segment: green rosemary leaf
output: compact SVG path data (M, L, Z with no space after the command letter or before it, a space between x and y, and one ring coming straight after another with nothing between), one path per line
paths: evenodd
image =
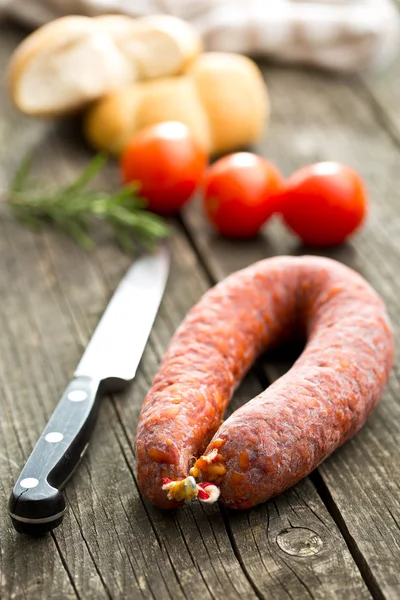
M74 181L57 189L50 190L41 183L39 187L33 188L30 173L30 159L24 159L11 184L8 195L9 204L15 216L29 226L37 228L45 224L49 224L65 233L86 249L91 249L93 245L89 225L97 220L103 221L109 225L118 243L127 251L131 252L136 242L151 247L157 240L171 235L171 230L162 218L145 210L146 200L139 195L140 184L136 182L110 193L105 191L92 189L88 187L103 167L107 159L106 155L98 154L87 166Z
M62 225L62 229L69 235L74 239L74 241L84 249L88 251L92 250L94 246L94 243L90 236L86 233L85 229L75 222L70 220L66 222Z
M77 194L86 188L89 183L97 176L107 161L107 154L99 153L89 162L87 166L77 178L75 181L60 190L66 195L72 195Z
M40 230L43 226L43 221L32 215L27 215L22 213L21 215L16 214L17 218L26 225L31 228L36 230Z
M29 173L31 169L31 157L27 156L21 163L15 174L11 184L11 189L16 193L23 191L26 187L26 181L28 177Z

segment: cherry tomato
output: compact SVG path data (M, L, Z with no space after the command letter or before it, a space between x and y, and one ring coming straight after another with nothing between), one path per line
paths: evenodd
M292 231L298 235L307 246L327 247L342 244L360 225L366 216L368 203L366 189L360 176L352 169L344 165L333 162L323 162L304 167L290 176L286 183L285 191L281 198L280 205L280 211L286 223Z
M187 126L178 122L166 122L147 127L138 132L123 153L121 159L121 169L124 182L128 183L136 181L140 182L140 194L148 201L147 208L152 211L164 215L170 215L176 213L189 199L199 185L207 165L207 155L198 145L195 141Z
M212 225L219 231L221 235L233 238L248 238L256 235L267 220L274 212L276 198L282 187L282 179L276 167L260 156L251 153L241 152L226 156L220 159L207 169L204 179L204 208L207 216Z

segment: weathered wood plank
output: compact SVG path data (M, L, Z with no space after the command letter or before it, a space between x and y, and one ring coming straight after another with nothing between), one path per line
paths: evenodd
M337 160L353 165L366 179L371 195L371 213L367 227L349 244L325 253L351 266L362 273L384 297L393 321L397 343L400 338L399 284L396 278L399 263L400 199L397 185L399 157L398 149L358 90L357 79L352 86L349 80L333 78L316 73L269 68L266 73L273 104L271 132L256 150L275 162L286 175L303 164L320 160ZM344 531L371 589L377 597L397 598L400 592L400 577L398 566L400 560L399 505L399 451L395 441L399 438L399 368L397 364L385 397L363 431L319 468L326 489L320 490ZM215 280L255 260L278 254L301 254L309 252L275 220L267 226L263 236L246 244L237 244L218 238L206 224L199 206L192 206L185 214L184 220L210 273ZM266 368L270 378L282 373L286 366L280 365L278 369Z
M3 433L4 446L13 460L11 473L0 477L8 489L4 489L3 504L5 503L23 463L33 446L50 410L51 403L46 405L45 398L56 397L60 390L54 389L54 376L50 363L43 367L45 353L42 349L42 334L46 329L40 321L38 327L26 301L32 302L37 292L37 288L31 289L24 287L25 270L28 263L24 250L35 260L35 255L29 245L29 235L17 236L19 248L21 253L18 261L12 251L12 236L7 236L3 218L1 225L1 251L8 268L1 270L2 310L1 315L3 335L1 341L2 348L1 357L2 387L4 391L4 411L10 417L6 422L9 429ZM55 549L48 549L48 560L42 558L41 567L35 563L40 557L36 554L34 548L25 540L28 550L24 558L28 567L38 569L40 581L43 587L38 589L37 598L46 588L56 597L63 594L63 586L58 587L65 577L60 574L56 577L52 572L52 566L57 556ZM57 328L58 314L53 310L55 320L45 319L54 337L56 346L62 352L69 342L68 336L60 334ZM2 596L14 590L16 594L28 594L29 581L19 574L14 581L8 581L16 587L3 588ZM2 546L10 549L14 543L20 544L21 536L16 536L11 527L8 515L4 515L7 520L7 536L2 537ZM41 306L48 309L51 301L42 302ZM5 558L13 553L4 553ZM56 369L62 365L62 356L60 362ZM30 273L37 274L33 268ZM44 293L49 294L48 288Z
M400 146L400 117L398 109L400 101L400 56L383 71L366 73L361 79L359 83L359 93L362 93L365 101L369 103L377 119L393 138L396 144Z
M34 442L34 429L37 425L37 411L32 411L31 395L37 397L36 403L40 411L42 382L38 379L29 391L15 384L17 377L22 371L25 360L32 371L37 371L37 355L38 339L34 330L20 328L18 307L12 302L7 302L13 293L13 288L19 285L14 268L15 264L7 237L2 236L0 240L0 250L2 258L2 267L0 271L0 284L2 303L0 318L2 326L0 371L1 375L1 422L0 469L1 501L3 508L0 512L0 596L18 599L22 597L36 599L43 598L43 589L48 597L71 598L79 597L69 573L66 569L56 540L53 536L32 540L16 534L13 529L6 508L9 495L22 464ZM6 108L7 101L2 80L0 90L0 189L6 186L12 153L8 141L12 140L21 147L27 147L40 135L42 128L40 123L27 120L25 129L23 119ZM12 40L3 27L0 36L0 73L4 74L4 63L12 44L20 37L17 33ZM24 408L25 422L21 420L14 398L15 393ZM3 360L3 356L14 357L8 364ZM15 339L26 341L22 349ZM14 127L18 121L20 127ZM6 113L8 118L2 118Z

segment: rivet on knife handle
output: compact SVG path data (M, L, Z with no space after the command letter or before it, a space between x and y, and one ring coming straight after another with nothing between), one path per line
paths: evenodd
M88 444L96 419L100 402L100 383L88 377L81 376L73 379L66 389L61 399L36 445L14 487L9 503L10 514L17 532L40 534L56 527L62 519L66 506L61 490L78 464Z

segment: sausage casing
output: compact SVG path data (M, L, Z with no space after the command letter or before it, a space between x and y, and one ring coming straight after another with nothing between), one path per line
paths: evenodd
M394 350L393 337L384 302L361 276L346 266L327 258L304 256L265 259L233 274L208 291L190 311L174 335L142 407L136 437L138 483L143 493L160 508L173 508L182 502L168 496L162 485L163 479L178 481L187 477L190 471L199 481L212 481L221 489L220 501L233 508L248 508L284 491L310 472L322 461L359 430L382 395L393 364ZM288 373L221 423L222 417L235 389L258 355L300 328L307 340L305 349ZM203 459L212 456L212 462Z

